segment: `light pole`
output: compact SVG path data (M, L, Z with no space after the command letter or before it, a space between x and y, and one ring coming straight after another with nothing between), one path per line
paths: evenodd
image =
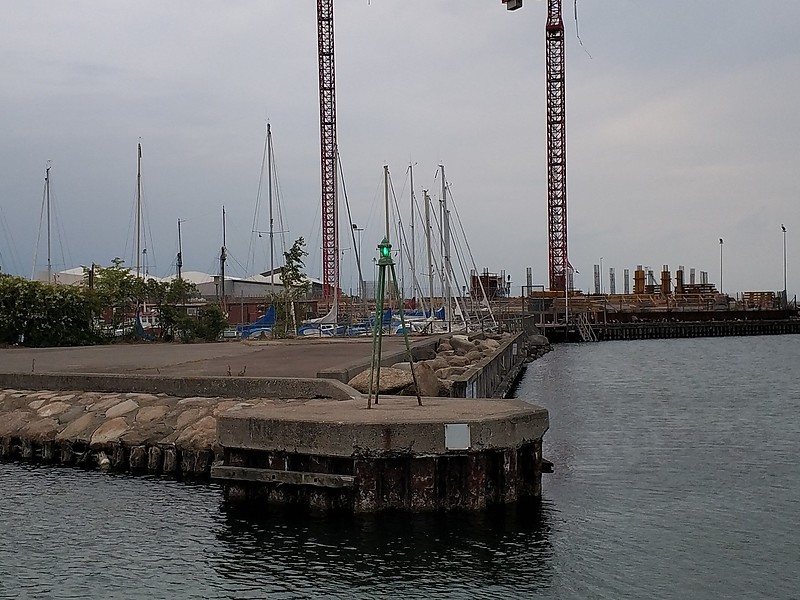
M600 293L602 296L603 292L603 258L604 257L600 256L600 286Z
M783 271L784 279L783 296L784 308L788 307L787 286L787 262L786 239L786 228L784 224L781 224L781 226L783 237Z
M720 252L720 294L724 293L723 292L723 238L719 238Z

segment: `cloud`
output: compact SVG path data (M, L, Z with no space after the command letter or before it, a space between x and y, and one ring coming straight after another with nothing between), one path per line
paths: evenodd
M246 266L254 243L252 229L266 118L272 123L288 239L304 236L309 243L309 269L319 270L319 147L315 12L313 3L116 2L13 3L0 23L0 67L9 82L0 93L0 204L22 264L32 263L46 160L51 160L65 242L75 263L107 262L130 251L130 215L135 193L136 144L142 140L146 200L158 274L168 273L174 260L177 218L187 218L183 231L185 269L214 270L221 240L221 206L227 206L230 254ZM724 280L735 289L777 289L783 283L775 249L780 221L792 232L800 227L795 161L799 128L795 112L800 45L793 30L800 8L788 0L775 0L768 11L754 11L745 3L636 3L608 0L602 3L579 3L580 30L586 51L576 42L571 2L564 6L567 32L568 206L570 260L585 274L600 256L618 271L640 264L682 264L715 273L718 260L717 238L723 236L731 259ZM388 162L405 218L408 210L406 169L414 160L418 197L423 186L438 194L437 166L444 163L478 268L510 272L516 285L524 280L526 266L533 266L536 282L547 284L547 251L544 76L544 3L527 1L522 11L507 12L494 0L385 1L336 4L338 137L354 222L368 226L362 236L365 255L381 237L382 167ZM10 256L9 239L0 238L0 257ZM790 261L789 283L800 280Z

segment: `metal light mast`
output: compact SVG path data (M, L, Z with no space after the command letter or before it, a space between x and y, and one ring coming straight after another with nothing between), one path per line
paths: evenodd
M339 278L338 235L337 194L337 172L336 168L337 152L334 44L333 0L317 0L320 115L321 157L322 229L322 253L324 293L325 297L337 297Z
M545 30L546 36L546 79L547 125L548 214L549 268L549 279L550 289L562 291L566 289L568 260L567 247L566 134L565 83L565 42L560 0L548 0L548 16Z

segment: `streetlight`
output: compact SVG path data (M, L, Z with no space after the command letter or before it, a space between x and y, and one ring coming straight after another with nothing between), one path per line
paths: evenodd
M784 279L783 298L784 308L788 305L787 288L787 263L786 240L786 227L781 223L781 227L783 235L783 263Z
M719 291L721 295L723 292L723 238L719 238L720 250L720 289Z

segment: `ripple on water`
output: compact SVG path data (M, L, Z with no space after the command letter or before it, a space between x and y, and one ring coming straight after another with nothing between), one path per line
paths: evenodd
M385 598L699 598L793 599L800 586L795 566L800 563L800 471L800 421L795 415L800 393L794 375L800 352L795 336L774 337L630 342L561 346L530 365L517 393L548 407L552 425L545 438L545 456L555 463L555 473L544 476L544 500L538 507L519 507L477 515L303 516L280 510L258 516L226 508L216 485L192 485L165 479L111 475L66 468L0 463L0 598Z

